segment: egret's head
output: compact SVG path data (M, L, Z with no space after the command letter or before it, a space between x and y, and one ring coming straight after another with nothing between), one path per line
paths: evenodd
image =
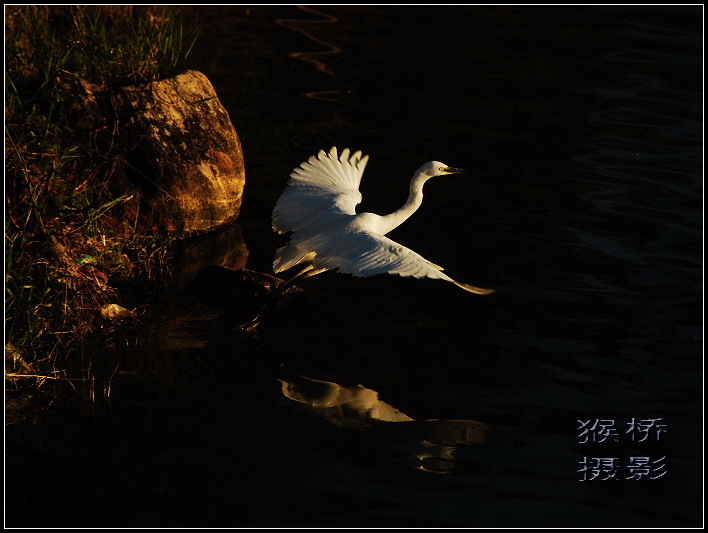
M417 174L426 176L430 178L432 177L458 173L465 173L466 171L462 169L448 166L438 161L432 161L425 164L418 169Z

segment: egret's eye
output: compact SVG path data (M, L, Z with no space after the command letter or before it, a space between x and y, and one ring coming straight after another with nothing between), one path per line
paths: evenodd
M443 172L445 171L445 167L439 167L439 171Z

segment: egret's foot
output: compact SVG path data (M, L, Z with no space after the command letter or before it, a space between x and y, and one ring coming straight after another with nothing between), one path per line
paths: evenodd
M250 334L254 333L256 329L260 323L261 319L261 314L259 314L249 321L237 327L239 331Z
M261 309L255 316L254 318L247 322L239 326L238 329L244 332L248 333L253 332L260 323L263 318L271 312L274 307L277 300L278 295L276 293Z

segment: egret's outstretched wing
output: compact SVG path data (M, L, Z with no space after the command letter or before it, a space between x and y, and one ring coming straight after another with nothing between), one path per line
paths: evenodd
M371 232L362 231L358 232L333 231L331 235L326 232L317 234L297 244L316 253L313 259L314 269L334 269L357 276L369 276L386 273L407 277L440 279L451 282L463 289L476 294L488 294L495 291L457 282L442 272L442 268L427 260L419 254L387 237Z
M316 156L311 157L292 172L288 185L276 204L272 217L273 229L279 233L299 230L314 223L321 222L323 217L345 214L354 215L356 205L361 202L361 195L358 189L368 158L358 151L350 156L350 149L344 149L339 157L334 146L329 153L322 151Z

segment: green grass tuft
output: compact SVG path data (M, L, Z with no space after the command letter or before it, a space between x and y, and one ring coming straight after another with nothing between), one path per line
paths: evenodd
M146 82L170 73L190 51L198 30L186 30L181 14L172 7L110 6L6 6L6 212L5 227L6 287L6 382L11 388L46 387L48 383L90 383L94 392L95 373L89 341L105 324L100 309L111 303L132 309L145 303L158 290L168 271L166 240L140 231L136 217L127 220L121 206L130 199L111 192L110 182L123 155L119 141L99 117L88 117L80 128L72 116L72 104L61 78L67 75L107 87Z

